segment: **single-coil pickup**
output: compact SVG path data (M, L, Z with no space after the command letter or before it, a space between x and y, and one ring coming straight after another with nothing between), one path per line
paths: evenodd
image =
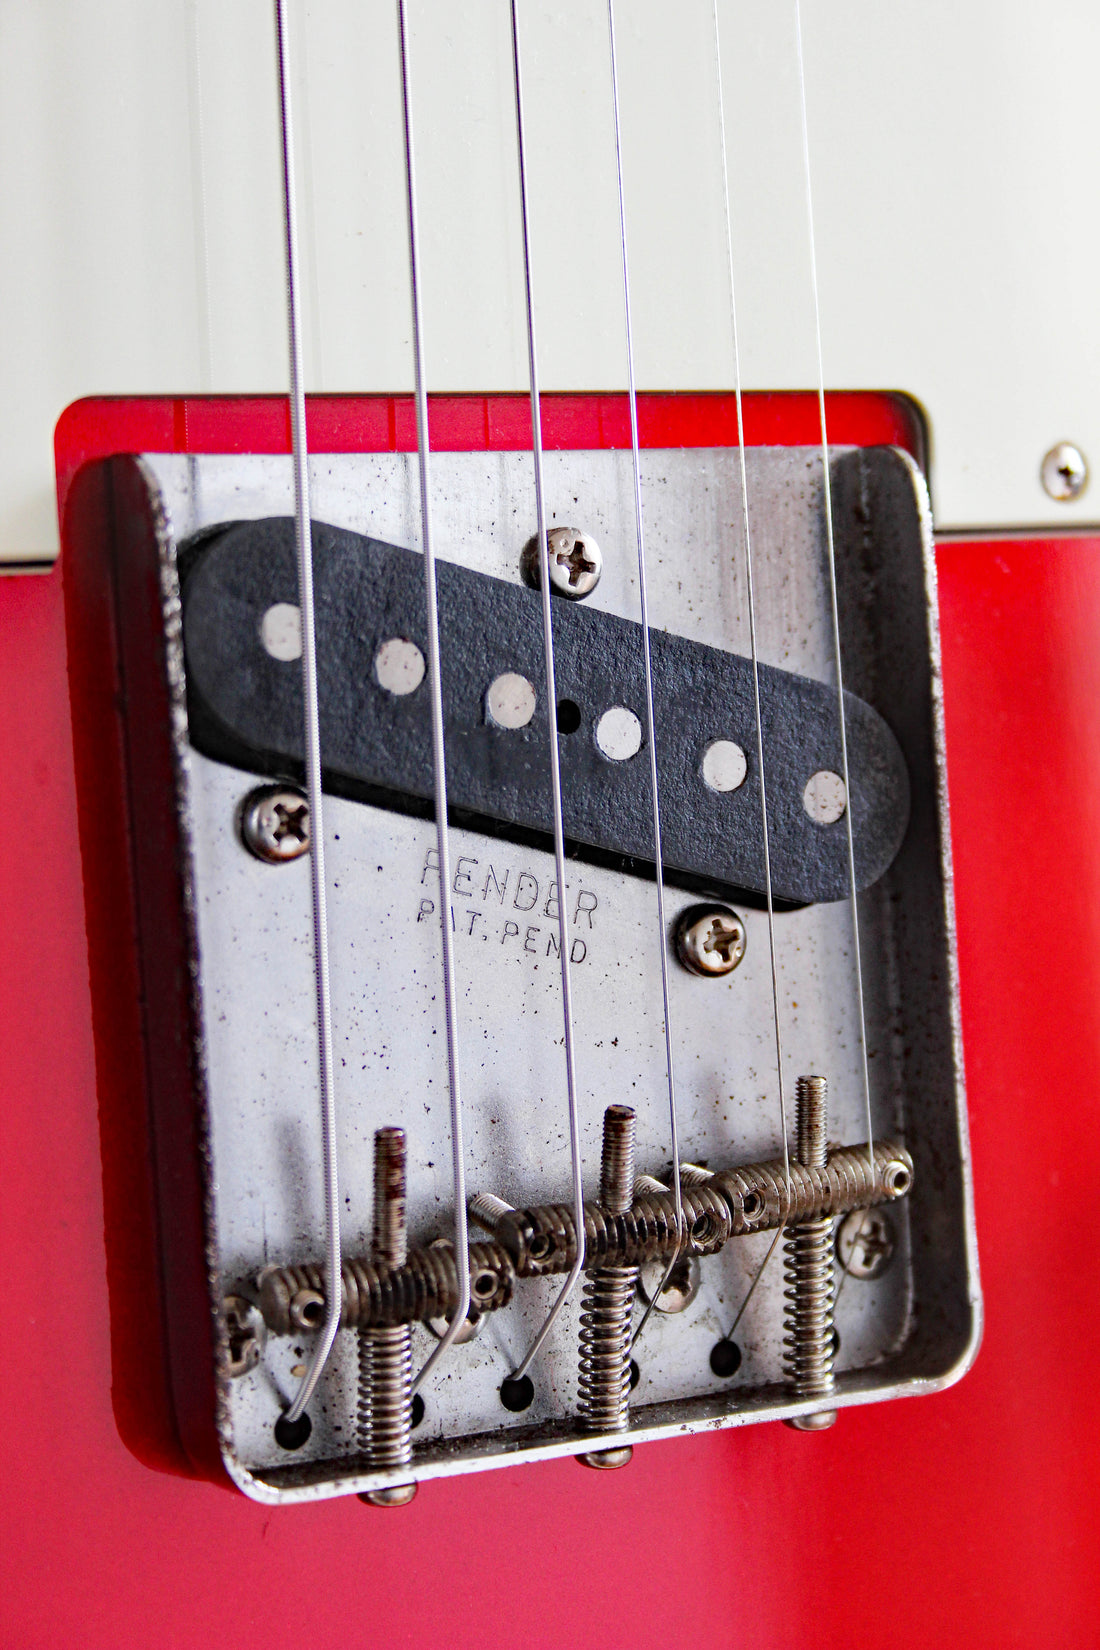
M456 821L537 845L547 842L552 823L548 714L552 710L558 727L565 834L580 855L648 875L654 856L649 763L641 753L647 719L642 629L638 624L585 604L555 601L556 705L547 706L539 596L524 586L441 561L437 574L448 798ZM428 813L433 791L423 560L411 551L316 522L312 527L324 785L338 794L407 812ZM301 673L295 650L296 579L293 522L279 518L233 524L180 549L189 733L195 748L240 768L279 779L301 773L302 757ZM850 894L846 815L850 810L857 889L873 883L894 861L909 821L909 781L900 747L883 718L858 696L844 695L850 798L844 790L837 696L826 684L761 664L759 682L773 896L783 904L843 899ZM752 661L655 628L651 633L654 729L661 798L663 870L682 886L761 894L766 884Z

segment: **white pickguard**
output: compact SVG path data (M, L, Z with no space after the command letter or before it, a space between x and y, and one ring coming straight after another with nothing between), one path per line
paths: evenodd
M826 380L830 388L902 388L921 399L933 434L933 501L941 526L1081 525L1100 515L1093 491L1069 505L1051 503L1038 481L1041 456L1057 439L1071 438L1100 466L1100 311L1093 296L1100 240L1088 162L1100 149L1100 10L1079 0L886 6L879 0L807 0L803 8ZM59 412L86 394L281 391L287 383L272 16L267 0L101 0L95 5L6 0L0 15L0 307L5 323L4 393L0 410L0 561L41 561L57 549L50 435ZM412 386L395 9L390 0L301 2L294 8L309 388L391 392ZM413 0L413 68L424 244L429 384L439 390L525 389L526 371L508 18L505 0ZM733 381L709 1L619 0L620 65L638 382L643 388L728 388ZM625 381L605 8L601 0L522 5L530 126L535 272L544 389L618 389ZM744 382L755 388L813 387L816 374L792 4L720 1Z

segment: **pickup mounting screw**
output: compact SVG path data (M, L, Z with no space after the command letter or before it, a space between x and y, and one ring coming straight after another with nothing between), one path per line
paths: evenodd
M785 1293L784 1336L786 1373L792 1393L798 1399L827 1398L835 1389L833 1320L834 1298L832 1219L826 1218L790 1223L783 1236ZM827 1081L821 1076L801 1076L797 1081L796 1160L803 1167L822 1169L827 1165L826 1118ZM798 1430L815 1431L831 1427L837 1419L836 1410L821 1410L792 1418L787 1424Z
M308 802L303 792L294 787L275 785L257 787L246 796L241 806L240 817L241 836L245 846L255 857L267 863L278 864L296 860L308 851L310 839Z
M361 1328L359 1335L359 1442L373 1470L408 1467L412 1457L411 1332L409 1323L394 1326ZM375 1265L394 1269L404 1266L407 1258L406 1193L406 1136L401 1128L391 1127L376 1131L374 1162L374 1222L372 1256ZM364 1492L360 1499L377 1506L405 1505L416 1495L416 1481Z
M746 945L745 929L741 918L729 908L713 905L688 907L677 919L674 932L675 949L678 959L687 970L702 976L721 976L731 974L744 957Z
M631 1369L631 1326L638 1275L638 1266L601 1265L587 1271L581 1312L579 1396L581 1413L589 1430L601 1433L627 1430ZM613 1105L605 1110L599 1203L604 1216L619 1216L628 1213L634 1198L635 1114L629 1106ZM631 1459L632 1447L628 1445L578 1455L584 1465L607 1469L624 1465Z
M602 574L603 558L599 546L591 536L580 529L569 527L557 527L547 532L547 549L552 591L570 599L582 599L594 590ZM540 579L538 535L524 547L521 563L521 571L526 582L534 588L539 588Z
M1088 465L1080 449L1072 443L1063 441L1056 444L1044 456L1041 467L1041 478L1044 489L1052 499L1062 502L1070 502L1076 499L1084 490L1088 480Z

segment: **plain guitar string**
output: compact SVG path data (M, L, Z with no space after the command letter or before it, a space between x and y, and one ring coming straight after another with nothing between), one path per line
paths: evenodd
M829 576L831 616L845 806L844 814L850 895L853 953L857 990L859 1044L871 1185L875 1183L874 1143L859 918L843 676L832 503L827 432L821 318L812 191L812 175L800 0L794 2L806 211L817 360L817 392L821 441L823 480L823 504ZM862 1233L864 1216L858 1228Z
M559 889L558 914L574 1226L576 1233L576 1256L568 1276L511 1379L523 1378L567 1303L585 1266L586 1240L576 1078L562 807L550 583L545 505L541 416L535 313L532 277L522 71L517 0L510 3L514 89L532 423L532 451L536 502L545 676L546 680L555 863Z
M340 1322L342 1263L339 1218L339 1197L323 815L308 460L299 282L299 262L294 169L290 54L285 0L275 0L282 168L289 363L296 545L301 623L306 789L310 822L310 859L325 1217L326 1316L305 1375L280 1424L291 1427L300 1420L331 1353Z
M608 0L608 38L614 122L617 191L624 307L633 488L639 586L653 829L658 947L660 962L664 1037L677 1242L664 1273L651 1295L631 1344L635 1346L678 1261L684 1238L684 1225L670 999L669 964L665 911L663 860L654 707L636 387L624 187L622 143L614 10L614 0Z
M727 152L727 141L718 0L712 2L716 81L716 99L719 128L731 335L733 358L738 451L753 685L756 750L759 773L762 832L779 1112L788 1205L792 1196L789 1142L784 1086L784 1063L779 996L777 951L761 703L753 553L752 549L744 432L740 350L736 300L732 218ZM730 1341L778 1244L785 1223L780 1226L752 1280L726 1338Z
M464 1140L458 1045L458 1015L453 932L449 918L451 880L435 551L432 533L429 431L419 253L419 233L411 93L411 65L406 0L398 1L409 242L416 409L431 712L434 792L450 1106L456 1271L459 1299L446 1330L412 1383L413 1394L452 1345L465 1323L470 1303Z
M854 962L857 991L858 1033L869 1164L872 1186L876 1176L857 886L856 877L842 661L825 396L821 318L812 189L812 173L800 0L794 0L794 22L799 94L806 219L816 351L816 386L820 431L824 521L829 579L830 614L835 668L845 808L844 813ZM731 1339L777 1246L783 1229L780 1225L740 1307L730 1331ZM790 1171L784 1123L784 1152L790 1201ZM717 0L714 7L716 42L718 37ZM866 1210L856 1233L862 1233ZM738 399L739 429L740 434L740 403Z
M749 512L749 476L745 462L745 430L740 393L740 339L737 330L737 283L734 277L734 221L729 194L729 163L726 156L726 92L722 83L722 36L714 0L714 72L716 76L717 120L722 156L722 204L726 213L726 257L729 286L729 326L734 354L734 398L737 408L737 459L740 469L740 515L745 541L745 588L749 597L749 643L752 654L752 702L757 740L757 764L760 770L760 824L764 833L764 879L769 919L769 960L772 973L772 1013L775 1024L775 1072L778 1084L778 1118L783 1139L783 1174L787 1180L787 1203L793 1200L790 1179L790 1143L787 1132L787 1103L783 1094L783 1034L778 1007L778 963L775 942L775 900L772 893L772 849L764 758L764 722L760 713L760 655L757 640L757 610ZM783 1222L773 1238L726 1337L730 1341L783 1234Z

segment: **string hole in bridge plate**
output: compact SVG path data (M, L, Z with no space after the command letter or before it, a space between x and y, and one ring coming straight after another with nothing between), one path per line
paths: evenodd
M843 780L839 775L829 770L820 770L812 775L803 792L803 806L810 819L822 826L834 824L843 816L846 806L846 792Z
M642 742L642 725L636 714L624 706L614 706L605 712L600 718L596 728L596 743L602 754L613 761L626 761L638 753Z

